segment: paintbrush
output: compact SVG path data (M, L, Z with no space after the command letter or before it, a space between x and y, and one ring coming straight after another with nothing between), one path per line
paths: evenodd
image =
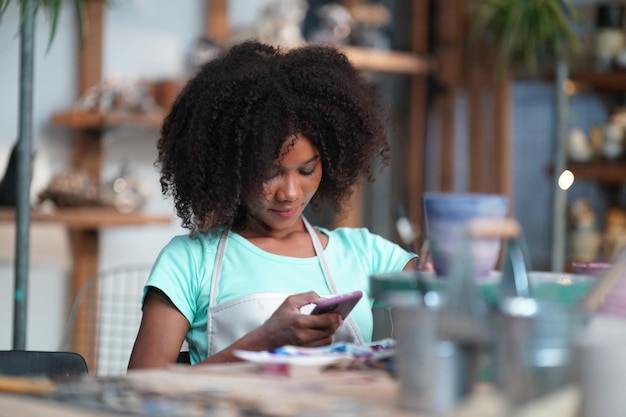
M402 243L405 249L408 251L416 253L415 239L419 236L419 232L417 229L407 216L403 206L401 204L397 204L395 211L395 223L397 232Z
M415 241L419 235L419 231L410 220L406 214L404 208L401 204L397 204L395 212L395 219L396 229L405 249L410 252L417 253L416 248ZM424 297L429 290L421 275L421 268L422 262L418 262L418 267L415 271L415 280L418 292L419 292L423 301L424 301Z

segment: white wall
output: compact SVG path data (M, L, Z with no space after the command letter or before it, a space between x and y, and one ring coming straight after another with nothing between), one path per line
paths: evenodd
M111 3L105 14L103 60L103 77L134 78L155 78L184 76L187 54L196 37L204 33L204 0L126 0ZM36 19L33 149L37 152L33 176L32 196L36 195L47 183L51 176L66 166L70 160L73 130L49 126L49 118L52 113L67 109L77 97L76 78L77 48L75 15L72 3L64 1L56 36L50 49L46 52L50 25L44 13L39 13ZM33 224L31 234L27 344L28 349L56 349L64 322L68 300L66 295L71 261L65 229L61 226ZM171 202L161 198L155 167L157 131L117 128L108 132L103 142L105 154L102 176L105 180L116 173L120 159L130 159L132 173L142 178L151 187L151 196L145 208L147 212L167 214L172 213ZM0 173L4 173L7 155L16 138L18 128L19 12L12 2L0 23ZM152 262L160 249L175 234L184 233L174 221L171 226L149 226L107 229L100 235L100 268L134 262ZM12 348L14 233L13 224L0 224L0 349ZM244 6L239 2L234 2L235 10Z

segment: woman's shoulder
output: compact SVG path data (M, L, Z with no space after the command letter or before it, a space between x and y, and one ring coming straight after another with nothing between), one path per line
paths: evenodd
M182 234L172 237L163 250L169 251L198 252L215 252L218 245L221 234L223 230L217 231L213 231L198 233L194 235L186 234Z

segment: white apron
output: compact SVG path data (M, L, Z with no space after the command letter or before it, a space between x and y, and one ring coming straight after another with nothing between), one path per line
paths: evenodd
M254 293L239 297L217 304L219 283L229 229L226 228L220 238L212 275L212 279L208 309L207 333L208 343L207 358L227 347L240 338L265 322L291 293ZM323 255L323 248L315 230L304 217L301 217L310 236L327 285L333 295L338 293ZM349 315L333 336L333 343L339 341L363 344L364 340L354 318Z

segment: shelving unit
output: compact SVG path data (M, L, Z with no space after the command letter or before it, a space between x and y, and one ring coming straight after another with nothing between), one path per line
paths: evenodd
M598 72L591 70L582 70L573 73L571 77L571 82L576 86L576 90L581 89L591 90L598 93L613 95L622 95L626 94L626 70L617 70ZM593 179L603 184L610 185L620 185L626 182L626 154L620 159L611 161L598 158L588 163L568 163L568 167L576 176L589 179Z
M79 111L74 110L55 114L51 117L51 125L58 126L68 127L76 129L95 129L99 130L119 126L142 126L157 129L161 126L164 117L164 113L159 111L150 113L141 113L115 112L103 113L95 111Z
M129 213L121 213L114 209L106 207L73 207L71 208L56 208L50 211L38 210L32 210L31 215L32 221L46 223L59 223L71 230L78 231L94 231L105 228L113 227L154 224L167 224L173 221L171 217L159 215L149 215L137 212ZM11 222L15 221L15 211L12 209L2 208L0 211L0 222ZM82 254L74 254L79 256Z
M356 47L342 47L343 51L355 67L362 70L394 73L414 75L421 75L428 74L436 68L434 60L414 53L394 51L378 50L372 50Z
M609 161L595 160L588 163L569 163L568 168L576 177L581 178L592 179L604 184L611 185L622 185L626 180L626 161Z
M616 160L608 160L598 156L591 161L583 163L567 162L567 168L573 173L575 178L590 180L596 183L603 194L607 209L606 216L612 210L620 210L619 190L626 182L626 154ZM626 70L615 70L599 72L592 70L587 69L574 71L569 80L572 93L580 91L590 91L594 93L616 98L615 103L620 102L626 93Z
M616 70L601 72L590 70L582 70L574 73L571 79L573 82L583 88L590 88L596 91L613 93L618 92L626 93L626 70Z

